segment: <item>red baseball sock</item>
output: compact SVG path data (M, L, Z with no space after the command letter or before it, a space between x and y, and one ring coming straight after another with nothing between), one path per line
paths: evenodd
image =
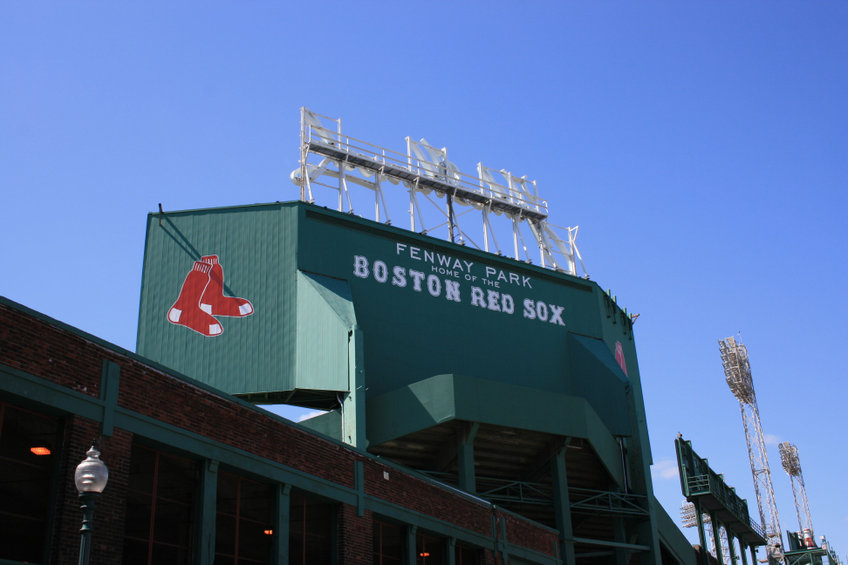
M223 331L223 327L216 319L200 308L200 298L210 281L211 264L196 260L192 269L187 275L178 299L170 309L167 316L171 323L185 326L208 337L220 335Z
M200 300L200 308L209 315L221 316L244 317L253 313L252 304L248 300L236 297L224 296L223 291L223 271L216 255L202 257L200 260L211 265L210 277L209 282Z

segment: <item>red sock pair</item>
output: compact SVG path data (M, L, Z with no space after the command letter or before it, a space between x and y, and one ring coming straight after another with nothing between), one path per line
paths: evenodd
M167 318L171 323L185 326L207 337L220 335L224 328L214 316L243 317L253 313L252 304L247 299L223 295L223 271L216 255L202 257L194 263L192 270L187 275L178 298L168 312Z

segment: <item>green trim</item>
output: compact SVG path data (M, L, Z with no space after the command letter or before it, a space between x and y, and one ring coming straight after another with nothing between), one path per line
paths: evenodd
M640 551L647 552L652 548L646 545L623 543L605 540L600 540L578 537L574 537L569 540L570 542L591 545L595 545L607 547L625 549L635 551Z
M104 359L102 366L101 376L100 399L104 402L103 411L103 419L101 429L101 434L105 436L111 436L114 428L114 412L118 402L118 392L120 384L120 366L110 360Z
M417 527L413 525L408 525L405 529L405 561L404 565L416 565L417 561Z
M273 526L274 530L272 548L272 565L283 565L288 563L289 551L289 529L290 517L291 485L277 483L275 490L276 502L275 506L276 512Z
M85 418L100 422L104 411L103 401L81 392L74 391L51 382L31 375L25 372L0 364L0 374L7 378L0 379L0 391L25 399L31 404L46 405L64 412L80 415Z
M476 486L474 448L474 441L479 429L479 423L475 422L471 423L463 422L463 429L457 438L457 461L459 480L459 488L472 494L476 493Z
M205 460L202 465L200 478L197 515L199 524L197 535L197 549L194 561L196 565L202 565L214 562L216 547L217 501L217 487L219 462L214 460Z
M575 552L573 543L568 542L573 536L573 530L571 516L571 507L568 492L567 470L565 456L568 442L554 456L551 464L554 492L555 517L562 541L561 553L566 563L573 563L575 559Z

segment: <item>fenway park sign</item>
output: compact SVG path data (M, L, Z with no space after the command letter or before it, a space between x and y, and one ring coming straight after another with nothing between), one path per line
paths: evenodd
M389 262L364 255L353 255L353 276L360 278L426 295L453 303L464 304L494 312L564 327L564 306L537 299L532 295L533 283L531 277L486 265L398 242L395 246L393 260Z

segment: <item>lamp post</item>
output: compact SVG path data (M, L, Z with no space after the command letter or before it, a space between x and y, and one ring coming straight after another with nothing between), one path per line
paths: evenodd
M104 462L100 460L100 452L93 444L86 453L87 457L76 468L74 478L75 485L79 494L83 515L79 561L79 565L88 565L89 561L91 532L93 528L93 516L97 500L107 484L108 478L108 469Z

